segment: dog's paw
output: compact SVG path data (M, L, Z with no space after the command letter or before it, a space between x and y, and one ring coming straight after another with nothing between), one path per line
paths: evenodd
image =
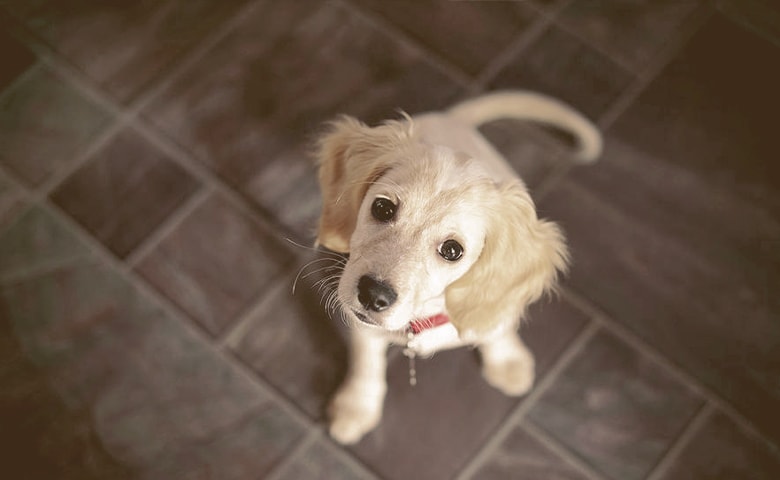
M509 396L521 396L527 393L533 386L535 375L535 368L533 356L519 355L509 357L501 360L483 364L482 370L483 376L489 384L503 393Z
M376 427L381 418L383 397L376 398L372 396L360 395L355 395L350 392L340 392L332 401L328 409L328 414L330 419L329 432L330 436L339 443L347 445L356 443L367 433Z

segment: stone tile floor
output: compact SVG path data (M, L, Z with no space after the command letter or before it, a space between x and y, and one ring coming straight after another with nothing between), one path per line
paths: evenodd
M322 479L780 479L780 180L776 117L780 107L780 11L768 0L314 1L197 1L0 0L0 463L4 478ZM496 122L483 129L529 183L542 215L563 225L576 259L560 298L534 306L521 330L537 357L538 386L524 399L506 398L483 383L474 351L447 351L418 364L419 385L409 387L405 358L391 351L388 398L383 424L355 447L343 448L326 437L323 407L345 372L344 328L323 307L316 283L333 261L299 245L311 245L319 198L308 148L324 120L345 112L369 121L442 107L467 96L497 88L531 88L559 96L593 117L606 133L606 153L596 166L572 167L565 140L548 131L514 122Z

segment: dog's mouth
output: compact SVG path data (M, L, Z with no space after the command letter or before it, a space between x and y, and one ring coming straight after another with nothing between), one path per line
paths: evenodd
M373 319L367 315L355 309L351 309L351 311L356 318L361 322L367 325L374 326L376 327L380 325Z
M402 334L408 330L408 325L405 325L399 329L389 328L383 324L383 322L374 318L368 314L359 310L350 307L351 314L352 313L356 319L360 321L364 325L373 328L382 330L389 333L402 333Z

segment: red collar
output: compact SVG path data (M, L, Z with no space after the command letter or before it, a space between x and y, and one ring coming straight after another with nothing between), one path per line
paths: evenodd
M418 334L425 330L434 328L445 324L449 322L450 320L448 316L444 314L439 314L423 319L419 319L415 320L410 323L409 328L413 334Z

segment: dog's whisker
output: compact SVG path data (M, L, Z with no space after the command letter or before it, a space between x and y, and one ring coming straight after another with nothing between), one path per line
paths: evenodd
M297 242L288 237L286 237L283 239L292 245L305 250L315 251L319 251L318 247L304 245Z
M313 286L318 288L324 285L328 285L330 284L337 283L341 276L341 272L338 272L325 276L314 283Z
M319 273L334 269L334 268L338 268L337 266L333 265L327 265L329 266L322 267L315 270L313 270L303 275L301 278L307 278L313 275L319 274Z
M304 250L309 251L315 252L321 255L324 255L335 260L344 260L344 254L337 252L331 251L314 246L309 246L303 245L291 239L286 237L285 240L292 245L299 248Z
M305 279L311 276L330 269L341 271L343 270L346 264L346 260L340 257L324 257L322 258L317 258L308 262L301 267L298 271L293 282L292 289L292 293L295 294L298 282L302 279ZM330 262L330 264L320 268L307 272L307 269L315 265L324 262Z
M292 289L292 293L295 294L298 282L302 278L306 278L310 274L303 275L307 268L314 264L319 263L326 260L333 261L333 259L323 258L319 258L321 259L316 259L308 262L299 269L297 273L293 282Z
M324 270L330 268L336 268L343 267L347 263L344 261L332 258L320 258L318 259L312 260L306 263L302 268L302 270L319 263L327 262L331 262L330 264L320 268L315 271L319 271Z

